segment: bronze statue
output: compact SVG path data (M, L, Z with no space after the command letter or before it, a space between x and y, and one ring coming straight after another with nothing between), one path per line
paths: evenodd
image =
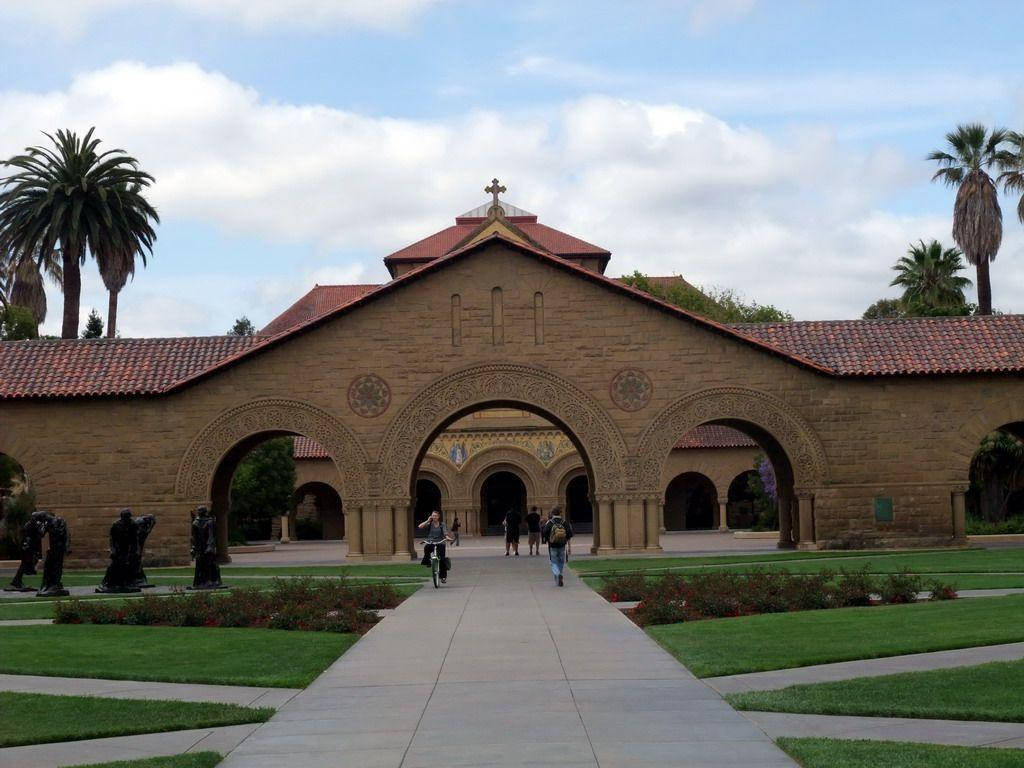
M9 586L5 587L3 591L17 591L24 592L35 591L35 588L25 586L23 582L23 576L37 574L36 566L42 555L41 549L43 532L39 521L32 516L24 525L21 546L21 562Z
M70 535L66 521L62 517L43 511L37 511L31 516L40 521L40 530L49 537L49 548L45 557L41 589L36 594L40 597L66 596L70 593L63 586L61 582L65 555L71 551Z
M196 511L196 516L192 522L192 541L191 554L195 561L194 584L188 589L217 589L223 587L217 562L216 523L215 519L206 506L199 506Z
M153 584L149 583L142 566L145 543L156 523L156 515L146 515L134 518L133 523L137 537L137 546L134 553L130 569L133 576L131 585L140 589L153 588Z
M110 562L100 586L95 589L96 593L112 593L139 592L140 588L132 585L135 579L134 567L138 559L139 540L137 530L133 520L131 510L126 508L121 511L119 517L111 526L109 534L110 550Z

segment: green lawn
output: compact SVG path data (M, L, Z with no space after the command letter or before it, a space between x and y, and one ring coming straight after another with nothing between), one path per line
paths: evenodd
M775 691L759 691L728 695L727 699L736 709L819 714L1019 722L1024 722L1024 661L983 664L979 666L908 673L817 684L798 685Z
M174 756L125 761L120 761L80 766L79 768L214 768L223 759L221 754L214 752L198 752Z
M0 628L0 673L178 682L189 682L277 687L305 687L359 638L353 634L238 628L148 627L99 625L44 625Z
M1024 595L914 604L769 614L647 627L648 633L699 677L707 677L786 668L841 661L1013 642L1024 641Z
M0 692L0 711L13 715L0 718L0 747L67 741L252 723L265 722L275 711L270 708L253 708L221 703L122 699L76 696L60 696L30 693Z
M806 768L921 768L1024 768L1024 749L997 749L985 747L961 747L917 744L901 742L837 740L822 739L779 739L777 744Z

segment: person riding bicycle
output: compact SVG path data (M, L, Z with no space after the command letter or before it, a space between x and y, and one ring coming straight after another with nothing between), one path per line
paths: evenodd
M447 533L444 525L441 521L439 512L434 510L426 520L419 524L418 528L426 529L424 545L424 555L421 563L429 567L431 553L436 546L439 560L439 570L441 581L445 583L447 575L446 543L455 539Z

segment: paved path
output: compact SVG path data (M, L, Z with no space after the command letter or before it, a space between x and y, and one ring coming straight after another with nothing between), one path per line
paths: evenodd
M774 738L802 737L883 740L967 746L979 746L1024 749L1024 724L992 722L815 715L762 712L744 712L746 716Z
M458 766L600 766L604 768L678 766L752 766L770 768L795 765L755 725L725 704L718 694L695 678L608 603L569 575L565 589L553 586L545 558L460 558L458 554L450 583L438 591L426 586L380 623L320 677L232 751L221 768L277 768L283 761L306 768Z
M873 677L908 672L915 672L977 665L997 661L1014 661L1024 658L1024 642L952 650L833 663L780 670L708 678L704 681L722 694L759 690L775 690L793 685L837 681L863 677Z
M178 731L162 733L35 745L0 749L0 767L5 768L50 768L183 754L189 752L211 751L225 753L231 750L256 728L256 724Z
M187 701L228 703L241 705L280 708L298 693L297 689L136 681L0 674L0 691L4 691L130 699L158 699Z

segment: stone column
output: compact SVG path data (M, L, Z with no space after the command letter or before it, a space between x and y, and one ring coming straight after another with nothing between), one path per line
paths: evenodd
M353 501L348 507L346 514L346 536L349 544L348 553L348 559L363 558L362 535L362 504L358 501Z
M792 498L788 491L780 488L778 494L778 507L779 531L778 548L792 548L794 544L792 532L792 518L791 514Z
M394 530L394 550L396 556L407 555L412 559L413 553L410 536L410 529L413 511L411 500L394 500L392 507Z
M646 533L645 550L659 551L662 549L660 545L660 496L650 496L644 500L644 504L646 528Z
M954 540L961 542L966 542L966 522L965 499L966 486L955 486L952 491L953 536Z
M729 530L727 518L727 500L719 500L718 502L720 519L719 530L723 531L727 531Z
M597 498L599 519L600 535L599 553L609 553L614 547L615 536L614 525L614 512L613 503L610 497L601 496Z
M797 505L799 525L799 549L817 549L817 544L815 540L813 514L813 494L808 491L797 491Z
M659 525L660 533L666 533L667 529L665 525L665 519L664 500L661 498L659 498L658 503Z
M280 518L280 543L290 543L290 529L289 525L290 519L288 515L282 515Z
M629 534L630 512L628 500L623 497L612 500L613 520L613 535L612 548L616 550L624 550L629 548Z

